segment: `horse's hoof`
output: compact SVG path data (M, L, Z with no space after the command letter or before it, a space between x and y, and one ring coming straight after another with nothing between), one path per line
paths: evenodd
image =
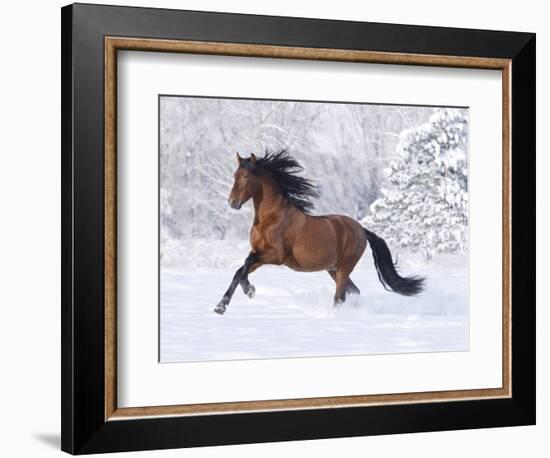
M215 307L214 312L220 315L222 315L224 314L226 310L226 306L225 305L220 303Z
M339 299L335 299L337 300L334 300L333 304L333 308L337 308L341 306L344 302L344 300Z
M249 287L245 294L251 299L255 296L255 287L253 285L249 285Z

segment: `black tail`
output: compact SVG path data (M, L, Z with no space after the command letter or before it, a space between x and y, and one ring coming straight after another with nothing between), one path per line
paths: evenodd
M365 233L372 250L373 256L379 279L385 289L391 291L407 296L416 295L423 291L424 278L415 276L405 277L401 277L394 266L390 251L385 241L374 233L364 228Z

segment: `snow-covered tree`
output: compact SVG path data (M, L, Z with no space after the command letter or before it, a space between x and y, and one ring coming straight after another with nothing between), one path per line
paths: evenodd
M390 186L381 190L382 196L371 204L371 214L364 219L364 224L379 234L395 247L406 247L421 252L429 259L436 252L452 252L466 249L468 239L468 167L467 163L468 133L467 110L443 108L435 110L429 121L419 127L403 131L397 148L398 158L394 160L386 171Z

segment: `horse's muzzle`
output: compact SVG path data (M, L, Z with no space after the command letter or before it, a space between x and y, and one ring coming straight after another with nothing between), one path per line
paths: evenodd
M238 210L242 207L242 202L232 199L228 199L229 204L231 208Z

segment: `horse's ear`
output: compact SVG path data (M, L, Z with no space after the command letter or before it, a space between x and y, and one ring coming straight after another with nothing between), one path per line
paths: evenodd
M236 153L237 163L240 165L242 163L243 159L239 154L238 152Z
M252 164L256 164L256 161L257 159L254 153L251 153L250 160Z

